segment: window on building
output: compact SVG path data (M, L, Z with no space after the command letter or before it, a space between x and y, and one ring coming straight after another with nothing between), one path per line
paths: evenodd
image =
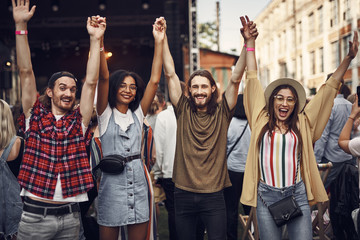
M283 54L285 54L287 49L286 46L287 48L286 39L286 31L283 31L282 38L283 38L282 43L282 47L281 45L282 49L283 50L281 50Z
M347 55L349 48L349 41L353 40L351 39L351 35L346 35L348 36L343 37L342 41L342 45L341 58L342 59Z
M343 20L349 20L351 19L350 6L350 0L343 0L344 11L343 14Z
M313 35L314 37L315 31L314 16L314 14L312 13L310 14L309 15L308 21L309 31L309 37L310 39Z
M295 77L296 79L295 71L296 73L296 60L294 59L292 59L292 70L290 74L290 77L294 79Z
M287 77L288 70L287 69L287 64L285 62L281 62L280 65L280 77Z
M331 11L330 26L331 27L332 27L338 24L338 1L336 0L330 0Z
M299 45L302 41L302 22L300 22L302 21L298 22L297 33L297 39L298 37L297 42Z
M323 31L323 8L321 5L318 9L318 31L320 35Z
M310 52L310 73L314 75L316 72L315 57L315 51L311 51L313 52Z
M294 43L295 41L295 26L294 25L292 26L291 27L289 35L289 41L290 43Z
M278 46L278 50L280 54L281 55L285 53L282 51L283 44L282 40L283 42L282 34L280 33L277 38L279 40L277 41L279 45Z
M324 71L324 53L323 48L322 46L319 50L319 69L320 73L323 73Z
M298 74L296 75L298 75L301 80L303 76L303 66L302 59L302 55L300 55L299 58L299 65Z
M340 61L339 58L339 45L338 41L333 42L331 44L332 58L332 62L331 67L334 69L338 66Z

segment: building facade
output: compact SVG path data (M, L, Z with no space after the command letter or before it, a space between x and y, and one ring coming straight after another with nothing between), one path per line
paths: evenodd
M256 46L259 76L264 87L272 81L282 77L288 77L293 78L301 82L309 95L313 95L316 91L326 79L327 75L335 70L348 52L349 41L353 39L353 31L358 31L360 27L360 0L272 0L262 12L257 17L255 21L258 27L259 35L256 41ZM359 68L360 54L352 62L344 77L346 83L354 93L359 82Z

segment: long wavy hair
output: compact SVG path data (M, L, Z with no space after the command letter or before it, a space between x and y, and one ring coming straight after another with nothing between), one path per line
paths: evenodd
M10 144L12 137L16 135L16 130L14 124L12 112L9 106L4 100L0 99L0 150L4 149L6 147Z
M268 110L269 119L268 123L264 126L260 133L260 137L261 136L258 140L258 146L260 146L262 139L264 135L267 131L270 133L269 136L272 136L273 132L274 132L276 127L280 128L279 127L276 123L276 118L274 106L274 96L277 95L280 90L285 89L289 89L292 93L296 99L296 103L295 103L293 111L290 116L286 119L285 124L288 128L286 133L293 131L296 135L298 138L300 150L302 147L302 140L300 131L297 126L299 109L299 101L296 89L289 85L281 85L274 89L274 90L270 96L268 103L269 103Z
M190 99L190 106L193 112L195 112L197 111L197 107L196 106L195 101L192 96L190 91L192 78L193 79L196 76L201 76L206 78L210 81L211 87L215 86L215 91L211 94L211 98L207 106L207 113L210 114L214 114L218 105L217 101L218 99L219 94L217 86L215 81L210 72L206 70L198 70L194 72L193 73L190 77L187 83L188 88L188 92Z
M117 97L118 91L125 78L125 77L130 76L135 79L135 83L137 88L135 97L133 101L128 106L131 111L135 111L138 108L145 91L145 85L141 77L137 74L136 73L123 70L117 70L110 75L109 82L109 90L108 101L111 108L115 108L116 106Z

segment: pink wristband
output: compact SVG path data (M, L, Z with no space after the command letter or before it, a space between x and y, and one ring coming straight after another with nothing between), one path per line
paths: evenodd
M247 47L245 43L244 45L245 49Z
M255 48L246 48L247 51L255 51Z
M28 31L26 30L22 30L18 31L15 31L15 34L18 35L27 35L28 33Z

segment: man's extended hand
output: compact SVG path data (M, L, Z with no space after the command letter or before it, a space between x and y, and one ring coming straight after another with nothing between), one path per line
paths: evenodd
M91 18L89 17L87 21L87 30L88 32L91 37L95 37L97 39L101 39L103 36L106 29L106 19L105 17L101 17L98 15L96 16L92 16Z
M153 35L156 42L160 42L164 40L166 29L166 21L163 16L158 18L157 17L153 25Z
M13 14L13 19L14 17L15 24L27 23L32 17L34 14L36 6L34 5L29 12L29 0L17 0L17 3L15 3L15 0L12 0Z
M240 20L242 24L242 29L241 27L240 31L243 37L245 42L250 39L252 38L256 38L251 34L251 28L249 27L253 25L253 22L249 20L248 16L242 16L241 15Z
M349 41L349 50L348 55L351 59L355 58L355 57L357 54L359 45L358 36L358 32L356 31L354 31L354 34L353 41Z

